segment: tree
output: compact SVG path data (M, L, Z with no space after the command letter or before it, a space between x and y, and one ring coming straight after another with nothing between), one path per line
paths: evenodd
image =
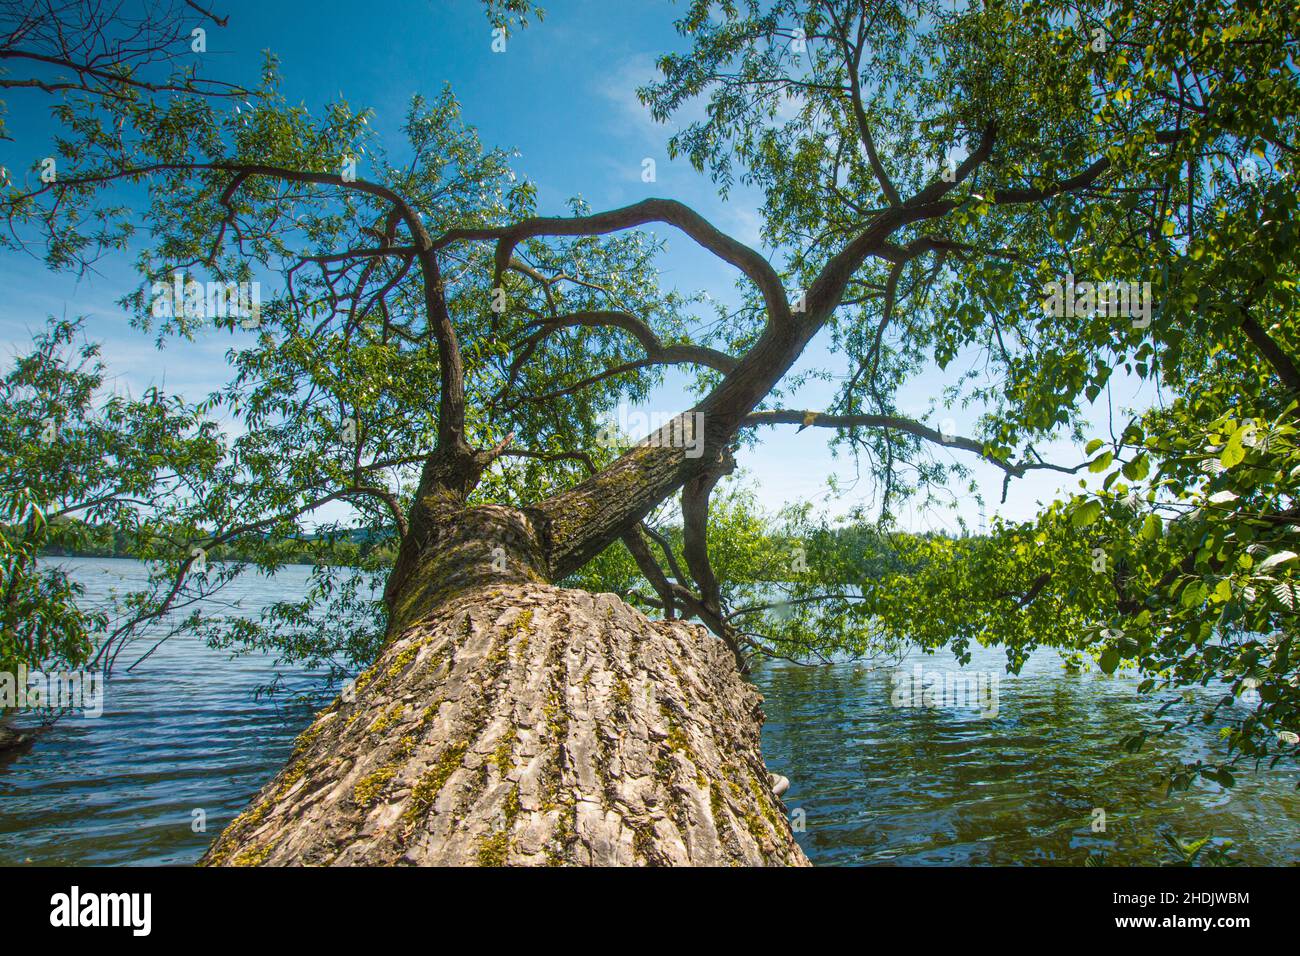
M120 544L143 558L158 557L162 520L179 521L177 489L200 480L204 466L222 458L213 424L202 422L202 411L155 388L146 401L104 393L105 370L92 343L81 341L81 321L52 320L36 335L31 353L17 357L0 386L0 398L6 411L0 434L6 467L0 483L4 511L0 514L0 668L78 667L93 663L108 668L140 625L212 594L218 581L187 581L160 569L149 590L124 596L111 607L86 608L79 587L57 568L38 567L41 551L77 545L87 519L111 522L118 530ZM144 103L169 94L228 99L245 95L240 85L202 77L193 53L205 44L206 29L225 26L226 20L194 3L145 0L103 6L45 0L0 3L0 89L8 96L49 98L57 115L70 120L76 111L69 103ZM0 239L0 247L16 251L26 249L23 227L37 210L23 208L26 188L11 182L10 170L0 168L0 184L7 190L3 205L15 230ZM78 262L76 251L57 242L49 245L48 261L57 267ZM58 176L55 158L43 157L34 165L32 182ZM0 119L0 138L11 141L10 131ZM99 247L111 247L115 241L99 233Z
M81 589L61 568L39 566L39 553L50 548L73 547L85 537L87 521L107 523L116 529L121 546L143 558L156 557L179 550L171 534L186 538L190 489L201 485L204 474L222 459L225 447L213 422L205 420L201 411L155 388L141 400L103 392L105 373L96 345L76 343L81 321L51 321L29 355L21 356L0 382L0 403L6 411L0 423L0 446L8 463L0 481L0 497L5 509L0 527L0 669L96 665L109 669L135 630L170 609L182 608L211 595L223 577L221 572L177 582L173 574L158 573L150 590L126 595L107 607L87 608L81 600ZM195 622L189 619L173 623L173 632Z
M64 175L21 196L14 214L38 219L55 249L96 246L105 189L128 182L147 186L150 247L138 260L145 285L128 297L141 325L183 338L207 321L232 334L232 383L211 401L245 425L210 492L196 503L207 541L295 531L302 516L341 497L400 534L398 557L384 588L382 649L373 664L304 733L288 766L213 845L207 862L798 862L802 859L760 760L756 696L739 675L752 644L726 611L710 544L710 501L755 428L784 424L830 428L879 475L885 522L899 497L932 491L950 475L926 451L944 445L992 461L1012 479L1032 469L1105 472L1137 443L1145 454L1121 461L1131 483L1157 473L1148 507L1207 490L1179 440L1147 442L1148 433L1226 439L1221 455L1272 454L1250 515L1276 535L1290 535L1285 418L1293 407L1294 169L1296 75L1285 67L1295 29L1279 3L1243 19L1231 5L1160 2L947 5L784 1L690 6L679 25L692 50L660 60L664 79L643 92L660 119L702 95L709 113L674 142L727 190L738 176L762 189L769 259L670 198L566 216L537 216L531 188L461 123L453 97L414 101L406 119L407 155L390 160L359 113L338 102L318 118L279 100L274 64L240 111L181 94L162 104L100 102L78 117ZM1042 603L1053 580L1074 604L1070 625L1094 624L1103 604L1078 593L1071 563L1091 551L1095 501L1045 513L1060 533L1041 547L1060 571L1008 593L980 591L971 615L939 615L925 639L959 644L971 634L1009 640L1013 665L1050 616ZM1058 431L1082 432L1082 403L1100 395L1116 367L1158 381L1178 398L1084 465L1046 463L1033 447ZM721 333L702 336L689 299L658 287L650 228L672 229L740 272L744 305ZM987 544L938 544L861 594L828 594L844 566L818 570L819 600L862 604L898 638L925 582ZM619 395L640 395L669 364L699 369L694 404L619 454L599 427ZM988 409L974 438L900 415L895 397L920 370L960 358L981 364L952 393ZM815 335L826 334L850 365L835 407L819 412L772 407L784 379ZM667 618L652 624L616 599L555 587L620 541L626 547ZM1271 604L1246 623L1282 629L1267 667L1274 723L1294 723L1289 607ZM255 317L212 307L196 270L219 290L275 274L277 290ZM1239 555L1221 544L1245 525L1215 518L1180 574L1218 574ZM1043 315L1049 284L1070 275L1126 283L1098 300ZM646 539L646 516L680 493L681 560L660 544L667 574ZM1177 582L1202 651L1218 611ZM1102 634L1074 638L1108 662L1133 649ZM992 566L1039 567L1015 538ZM1255 150L1266 162L1248 189L1238 166ZM1249 446L1240 423L1283 422ZM1269 581L1287 585L1286 558L1272 557ZM861 615L830 614L830 627L861 628ZM1171 645L1142 664L1169 664ZM717 637L674 619L701 619Z

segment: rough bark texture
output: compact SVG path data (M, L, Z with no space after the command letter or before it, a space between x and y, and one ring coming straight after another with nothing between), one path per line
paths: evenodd
M224 832L203 859L207 864L465 865L620 864L808 864L792 835L760 754L761 695L739 676L728 648L701 626L651 621L613 595L593 595L520 578L514 569L440 593L435 608L404 627L357 682L352 701L337 699L301 736L289 764ZM413 576L415 584L449 568L435 556ZM464 569L465 554L449 546L439 551ZM499 525L506 509L477 509Z

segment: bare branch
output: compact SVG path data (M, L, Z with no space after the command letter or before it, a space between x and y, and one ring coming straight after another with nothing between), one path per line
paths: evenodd
M843 429L868 428L895 429L935 443L972 452L1014 477L1021 477L1029 470L1053 470L1068 474L1075 474L1089 463L1084 462L1076 466L1070 467L1039 461L1029 461L1012 464L988 452L985 444L970 438L944 434L920 422L898 416L870 414L840 415L807 411L781 410L768 410L750 413L742 423L742 427L751 427L760 425L795 424L802 430L807 427L826 427Z
M498 283L510 264L514 248L525 239L543 236L587 236L607 234L657 222L675 226L707 250L737 268L755 283L764 298L770 320L778 324L789 324L792 320L788 300L776 270L760 253L721 231L683 203L664 199L648 199L635 204L586 216L530 218L504 227L450 230L435 241L435 248L441 248L454 242L470 240L497 240L496 271Z

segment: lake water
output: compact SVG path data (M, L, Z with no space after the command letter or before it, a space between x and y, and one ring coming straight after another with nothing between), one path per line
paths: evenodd
M1209 783L1166 797L1163 771L1172 764L1216 753L1214 727L1166 735L1136 755L1123 754L1118 743L1152 707L1136 697L1133 678L1065 673L1053 653L1037 653L1019 677L1006 676L1001 652L980 650L964 673L999 673L996 717L970 707L892 707L890 668L765 666L754 677L766 697L763 748L769 768L792 779L785 801L805 824L797 839L815 864L1079 864L1101 850L1110 864L1156 864L1171 856L1160 833L1233 840L1237 859L1252 864L1290 864L1300 859L1300 777L1295 770L1240 772L1231 791ZM287 758L293 739L311 718L311 709L254 696L278 671L265 657L234 658L178 636L131 673L119 668L107 686L101 718L65 718L26 751L0 759L0 864L190 864ZM226 592L247 614L303 588L309 568L289 566L272 580L249 575ZM143 577L140 564L118 559L65 559L92 599ZM947 672L959 670L949 658L917 656L902 666ZM1095 810L1105 812L1105 832L1093 832ZM206 832L196 831L196 810L206 816Z

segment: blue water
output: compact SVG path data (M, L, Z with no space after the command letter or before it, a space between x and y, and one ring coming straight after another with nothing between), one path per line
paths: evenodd
M754 677L766 697L763 749L770 769L792 779L786 802L804 829L795 836L815 864L1077 864L1102 852L1110 864L1156 864L1171 856L1160 834L1233 841L1235 857L1246 863L1293 864L1300 856L1300 799L1296 770L1243 772L1231 791L1207 783L1169 798L1164 786L1168 765L1215 754L1214 727L1164 737L1136 756L1124 755L1117 744L1152 706L1136 697L1134 679L1065 673L1052 653L1036 654L1019 677L1006 676L1001 653L981 650L965 671L999 674L996 717L963 706L891 707L890 666L763 666ZM107 687L101 718L66 717L26 750L0 759L0 864L184 864L193 862L253 793L280 768L312 710L278 696L258 699L254 692L282 671L266 656L233 658L189 638L176 637L131 673L119 667ZM309 568L289 566L273 580L249 575L227 592L246 614L304 588ZM93 599L143 576L143 567L125 559L66 559ZM950 658L915 657L904 669L957 670ZM1093 832L1095 810L1105 812L1105 832ZM286 674L300 687L312 676L289 670Z

